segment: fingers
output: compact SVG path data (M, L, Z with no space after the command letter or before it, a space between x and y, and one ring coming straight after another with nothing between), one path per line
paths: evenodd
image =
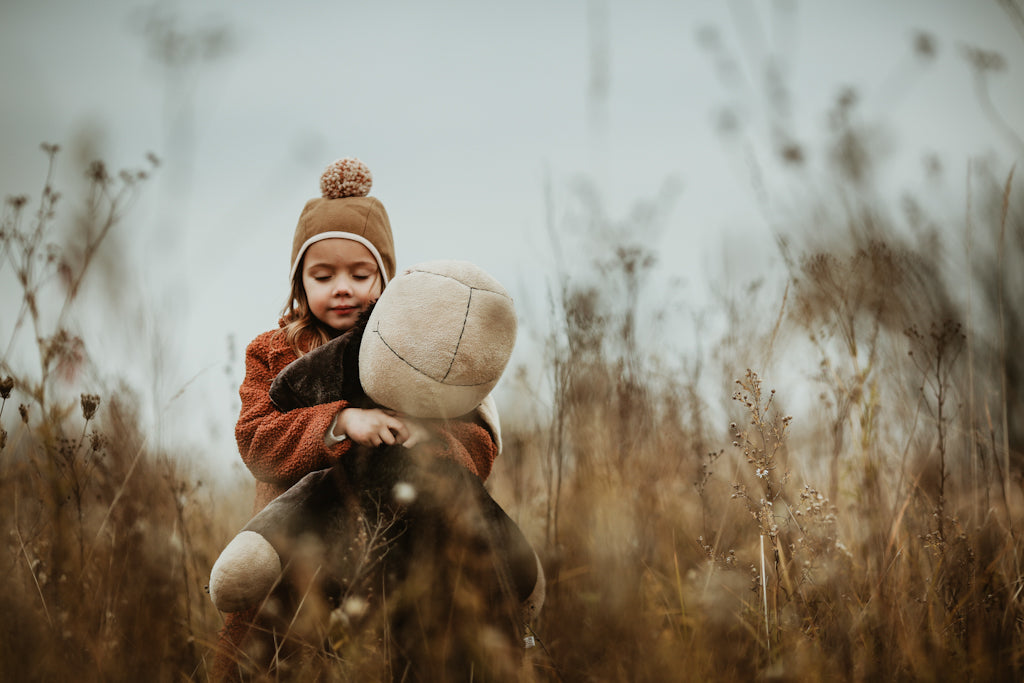
M410 437L401 444L410 449L418 444L426 443L432 440L433 436L422 421L406 417L405 424Z
M404 444L410 447L416 443L426 440L421 433L422 429L419 425L410 426L406 421L390 411L378 409L363 409L347 408L341 414L345 416L344 425L347 436L356 442L368 446L374 447Z
M379 441L376 445L394 445L396 442L396 438L391 429L385 428L378 433L377 438Z
M385 441L388 445L401 444L406 442L410 438L410 433L404 422L396 417L389 416L387 420L387 433Z
M377 446L385 445L389 446L404 443L409 437L409 432L404 423L399 419L387 414L382 413L381 419L376 422L370 441L370 445Z

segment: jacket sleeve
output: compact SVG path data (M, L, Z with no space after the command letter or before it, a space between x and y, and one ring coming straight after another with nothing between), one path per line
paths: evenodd
M329 467L352 446L347 439L330 447L325 444L324 437L336 414L348 404L343 400L305 408L300 408L284 413L277 410L270 400L269 388L276 374L266 337L258 337L248 346L246 354L246 375L240 388L241 410L235 431L241 457L256 479L280 486L289 486L311 471Z
M435 430L435 436L441 444L439 455L454 460L464 466L483 481L489 476L494 461L498 454L498 447L490 432L479 421L470 419L442 421Z

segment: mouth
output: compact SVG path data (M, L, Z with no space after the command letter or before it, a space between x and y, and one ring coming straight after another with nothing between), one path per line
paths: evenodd
M333 313L339 315L346 315L357 310L355 306L337 306L330 309Z

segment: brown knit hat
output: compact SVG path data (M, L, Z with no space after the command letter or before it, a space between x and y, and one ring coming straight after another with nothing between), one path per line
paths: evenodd
M372 185L372 176L367 166L360 160L353 158L343 158L329 165L322 174L320 182L322 197L308 200L301 214L294 234L289 282L294 278L305 251L315 242L329 238L343 238L361 243L372 253L378 265L385 285L394 277L396 268L394 242L387 212L379 200L367 195Z

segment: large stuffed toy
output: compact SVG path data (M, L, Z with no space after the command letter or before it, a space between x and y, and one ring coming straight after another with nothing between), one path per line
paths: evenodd
M433 455L428 444L408 448L398 445L373 448L355 445L334 467L309 474L259 512L224 550L212 568L210 594L218 610L238 612L263 604L270 594L288 587L303 594L313 591L337 608L354 598L364 605L369 597L395 593L411 577L437 569L452 557L445 544L456 542L476 557L474 567L458 569L477 576L482 602L505 606L520 628L537 614L544 600L545 580L538 557L518 527L492 498L479 479L457 463ZM516 333L516 319L510 296L499 283L479 268L466 262L444 261L419 265L396 277L353 329L296 360L279 374L271 388L271 399L280 411L344 399L356 407L380 406L414 418L453 419L475 414L491 431L500 447L500 429L490 394L508 363Z

